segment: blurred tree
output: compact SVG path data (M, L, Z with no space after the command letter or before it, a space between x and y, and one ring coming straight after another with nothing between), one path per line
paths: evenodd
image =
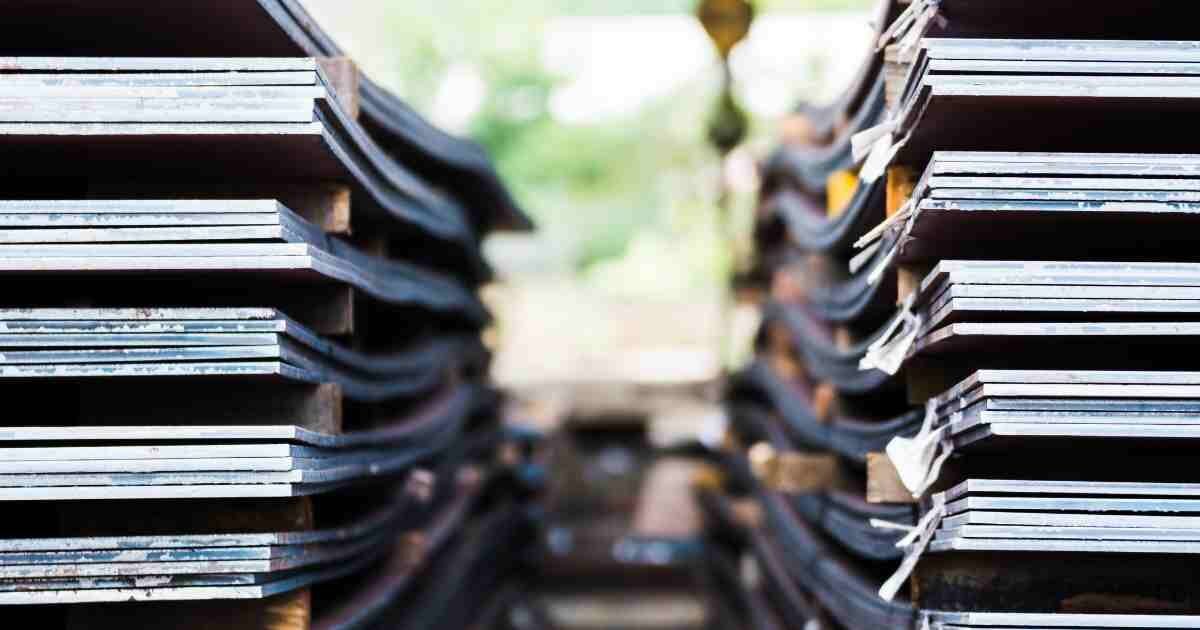
M687 277L671 282L672 286L713 286L725 259L706 208L711 208L713 156L706 150L705 120L716 93L716 76L682 86L680 92L631 115L589 124L566 124L551 117L550 99L563 78L549 75L541 60L543 28L548 16L690 14L695 0L451 0L447 2L397 2L389 12L390 84L399 86L404 99L439 121L439 96L452 72L478 81L480 101L463 130L479 141L492 153L500 171L545 233L574 242L580 271L609 260L599 278L618 278L611 262L627 253L634 241L675 244L664 253L663 265L680 268ZM760 10L862 7L871 0L762 0ZM644 247L635 269L652 270Z

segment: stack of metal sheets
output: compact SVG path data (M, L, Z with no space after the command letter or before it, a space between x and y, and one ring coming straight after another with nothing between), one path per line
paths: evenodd
M80 57L231 57L240 59L294 57L345 58L347 54L297 0L238 0L221 4L149 6L124 0L60 1L54 4L20 1L7 5L6 19L0 25L7 53ZM519 209L482 148L471 141L448 134L428 122L410 106L366 76L359 77L361 124L387 151L414 173L448 192L472 212L473 223L480 229L529 229L533 224ZM56 23L53 32L34 33L51 19Z
M780 457L757 470L764 477L747 479L738 469L750 460L748 451L727 452L726 472L734 480L726 490L732 493L752 488L751 496L766 516L760 526L734 523L729 517L711 519L714 539L724 545L733 538L758 562L760 587L747 587L738 577L735 548L717 550L731 556L711 562L714 603L727 614L726 627L799 627L835 625L848 628L908 628L916 613L908 603L884 601L877 594L887 566L899 562L904 551L895 545L916 520L913 506L868 504L867 485L862 473L869 453L882 449L892 437L917 433L923 416L908 405L901 378L881 370L860 370L860 364L887 329L883 327L895 311L896 277L874 273L888 260L897 237L888 232L870 253L855 257L855 242L886 217L892 190L882 178L858 178L861 161L855 137L886 121L887 107L883 49L873 47L842 97L829 106L804 106L788 121L787 135L765 164L755 238L770 298L764 305L755 359L732 380L728 391L731 425L739 443ZM907 10L904 0L880 0L875 18L879 39L887 37L886 26ZM793 485L767 470L786 458L797 463ZM713 496L713 514L731 511L724 498ZM893 530L875 529L873 520L894 522ZM740 529L732 538L725 530Z
M1138 315L1158 314L1184 316L1200 308L1200 264L1172 263L1040 262L951 261L940 262L922 282L915 303L930 329L970 318L997 317L1004 313L1041 314L1062 313L1065 318L1080 314L1098 317L1100 313Z
M0 141L8 150L24 152L26 159L13 167L30 174L53 165L55 172L97 176L99 163L107 174L136 166L139 173L204 175L253 174L260 176L338 180L353 184L361 194L361 218L382 230L398 232L404 222L440 239L471 249L474 239L464 208L403 168L385 152L343 108L316 60L309 58L18 58L5 60L5 72L0 75Z
M757 487L769 530L798 566L797 579L845 627L906 627L905 621L854 615L872 579L838 580L841 596L823 595L825 566L799 552L805 520L822 527L845 549L862 558L900 561L876 595L887 601L909 592L919 612L914 628L1025 628L1200 628L1189 558L1200 552L1200 488L1186 474L1200 411L1200 376L1193 363L1200 344L1200 267L1191 235L1200 212L1200 160L1187 133L1200 107L1200 46L1178 27L1197 7L1169 1L1133 9L1120 3L1049 2L913 0L878 35L885 110L874 127L858 127L852 141L861 198L884 186L886 218L876 229L857 230L858 215L824 222L779 193L789 168L805 180L796 151L780 151L764 193L788 229L761 230L759 244L778 249L785 234L843 265L814 264L797 251L793 275L776 279L755 362L733 383L733 418L743 443L764 442L778 453L794 439L803 449L830 448L853 463L867 461L868 497L919 506L915 527L902 508L860 504L854 477L834 491L787 499ZM843 422L851 412L885 417L865 432ZM830 199L848 199L850 190L829 185ZM889 394L907 384L902 410ZM898 533L900 554L886 548L888 535ZM875 207L851 204L846 209L871 213ZM861 450L885 451L887 461Z
M944 493L945 514L930 545L930 552L988 551L1200 554L1200 485L1172 483L1134 483L1079 481L1019 481L970 479Z
M924 278L913 303L915 318L908 328L917 337L907 353L932 356L969 351L1013 354L1019 348L1029 348L1030 361L1056 347L1086 351L1091 340L1102 338L1114 345L1146 348L1142 358L1112 353L1107 365L1095 365L1099 368L1142 365L1153 359L1177 366L1184 362L1153 349L1195 343L1200 335L1200 264L1170 263L942 261Z
M72 378L186 376L276 377L304 383L337 383L351 399L379 401L428 392L444 381L455 368L481 362L484 352L476 339L450 337L437 338L399 354L365 354L324 339L274 309L200 309L38 309L0 310L0 378Z
M337 529L285 533L14 539L0 541L0 605L100 602L263 598L342 576L362 569L398 541L395 529L402 524L403 510L398 504Z
M1182 260L1194 258L1186 235L1200 212L1200 155L1164 154L935 152L911 196L913 217L894 228L903 233L896 259L902 263L960 257L985 258L1008 253L1016 240L1027 255L1049 258L1096 259L1100 256L1137 255L1150 246L1163 258Z
M339 239L330 237L275 200L64 200L60 201L0 201L0 274L88 274L126 272L166 274L193 273L232 273L270 276L291 282L346 283L384 302L414 305L486 322L489 316L477 297L458 281L442 273L404 262L368 255Z
M491 277L480 246L490 229L531 227L480 147L442 132L367 78L294 0L245 0L164 6L102 0L96 3L23 3L7 6L5 58L0 59L0 141L11 186L0 204L0 273L7 289L0 308L0 382L14 411L0 429L0 501L14 501L24 516L0 530L0 604L104 604L20 611L16 625L29 625L26 615L95 627L261 627L267 625L343 630L387 625L385 618L445 617L445 588L500 602L536 515L525 508L544 476L531 462L534 438L502 427L498 395L487 383L482 330L491 320L477 289ZM436 570L439 550L468 527L483 545L467 573ZM244 605L134 605L115 602L268 599ZM55 24L34 41L22 37L23 24ZM485 508L506 518L481 518Z
M353 574L395 553L411 571L415 560L435 553L456 531L480 497L479 486L446 503L431 519L420 518L415 496L403 493L376 509L343 518L343 524L326 529L282 532L209 534L90 536L0 540L0 605L232 599L260 599ZM426 535L419 545L398 532L418 528Z
M1200 48L1188 41L1127 41L1040 39L978 39L926 38L912 62L886 128L877 130L895 141L879 146L880 166L894 156L903 164L920 165L935 150L988 148L1023 150L1096 150L1106 145L1153 151L1188 147L1184 139L1163 132L1195 111L1200 93ZM1079 133L1098 124L1114 123L1106 134ZM1143 125L1118 124L1153 110ZM871 133L861 139L880 137L880 133Z
M980 448L1007 443L1013 440L1052 444L1061 439L1064 447L1080 439L1160 440L1173 441L1200 438L1200 372L1015 371L981 370L936 399L937 426L947 425L956 446L961 448L975 445Z
M0 500L173 499L298 496L328 491L373 479L393 477L447 449L458 438L475 403L470 392L461 392L413 419L412 424L394 429L337 435L326 435L285 426L243 427L14 427L5 434L23 445L0 447ZM57 446L64 442L89 442L88 446Z

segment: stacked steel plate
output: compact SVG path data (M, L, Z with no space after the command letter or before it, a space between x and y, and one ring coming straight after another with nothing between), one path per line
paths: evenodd
M1200 591L1192 584L1189 558L1200 549L1190 530L1197 343L1195 218L1200 167L1188 121L1197 114L1196 42L1184 42L1180 23L1200 15L1200 7L1164 1L1136 10L1124 3L1024 2L918 1L881 8L879 48L864 68L882 103L874 113L806 108L788 127L787 144L768 162L757 234L760 265L772 280L756 359L730 381L729 396L733 433L722 456L727 474L723 487L703 490L718 550L757 557L754 580L727 576L713 597L730 622L765 628L811 621L844 628L1200 628ZM786 572L772 568L771 554L791 559Z
M710 569L714 610L727 627L808 627L899 628L912 626L918 615L909 603L884 601L876 592L903 556L896 544L917 520L912 505L869 503L865 471L868 454L883 449L892 437L917 433L923 416L906 405L901 379L880 370L860 371L860 363L893 316L896 288L894 276L869 277L888 251L882 247L858 256L854 243L886 217L887 191L884 180L866 181L859 179L852 137L881 123L886 112L884 51L878 51L853 81L846 94L829 108L804 107L787 127L811 131L806 135L791 134L767 163L757 228L759 263L772 281L755 359L731 380L728 394L733 446L722 453L725 485L700 492L710 520ZM904 10L898 3L884 2L875 22L885 27ZM880 521L896 523L897 529L881 530L871 524ZM755 567L747 581L746 562Z
M0 605L43 604L8 608L16 625L275 628L464 627L501 618L522 589L517 575L537 516L530 504L542 476L533 459L534 437L503 422L499 395L487 384L488 355L480 336L490 317L476 293L489 274L479 241L493 227L528 227L479 148L436 131L390 94L364 78L296 4L280 1L154 6L116 1L19 3L7 8L0 78L0 140L5 178L0 200L0 386L10 409L0 433L0 497L19 515L0 527ZM31 24L55 25L33 41L21 34Z

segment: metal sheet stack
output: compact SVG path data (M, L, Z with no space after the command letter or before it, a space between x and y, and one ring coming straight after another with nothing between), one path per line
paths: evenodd
M0 140L5 178L0 200L0 389L8 403L0 438L0 499L22 516L0 525L0 602L16 625L68 628L109 626L271 628L463 627L493 622L519 597L523 550L535 541L533 500L543 478L533 454L537 437L505 423L499 394L487 382L489 357L480 337L491 319L477 292L490 275L479 242L489 229L529 227L478 147L441 133L357 71L298 5L286 0L162 6L106 0L93 3L16 3L0 28ZM33 41L21 33L30 22L55 25Z
M729 382L728 397L731 431L728 448L720 453L725 482L701 488L701 497L709 515L711 596L717 616L730 628L808 627L899 628L912 626L918 616L911 604L881 600L876 591L903 555L896 544L905 534L898 528L917 524L912 505L868 503L867 455L884 448L893 436L915 434L923 416L907 406L901 380L881 370L862 371L859 366L881 330L893 317L896 285L894 276L867 277L888 252L880 249L857 257L854 243L886 217L888 194L885 182L859 180L852 137L882 122L885 110L884 54L874 53L837 104L824 108L802 107L787 128L810 130L800 137L791 132L767 164L756 232L760 273L770 278L756 358ZM904 10L897 2L882 2L875 22L885 27ZM871 525L881 520L897 524L897 529L883 530Z
M729 382L732 435L723 451L725 482L703 488L714 535L728 555L753 557L757 579L727 578L712 597L734 622L762 628L810 622L845 628L1200 628L1200 599L1188 560L1200 547L1193 534L1191 459L1196 418L1197 258L1192 243L1200 168L1187 121L1196 115L1196 42L1182 41L1179 21L1197 18L1200 7L1165 1L1139 12L1122 3L1025 2L922 1L882 4L878 48L850 89L876 84L882 105L873 114L805 108L788 124L784 147L767 163L757 236L759 275L770 279L756 359ZM823 116L839 122L832 133L796 133L822 128ZM787 571L772 570L771 554L791 559ZM850 147L834 167L829 154Z

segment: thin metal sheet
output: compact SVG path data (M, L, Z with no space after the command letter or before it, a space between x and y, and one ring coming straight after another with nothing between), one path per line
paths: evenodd
M317 71L316 59L301 56L289 57L282 56L274 57L172 57L168 56L154 57L109 57L97 56L31 57L0 57L0 66L7 72L17 73L24 72L115 72L187 72L248 72Z
M931 59L1017 60L1046 61L1129 61L1167 63L1200 62L1200 42L1191 41L1124 40L1019 39L957 38L924 38L921 45Z
M1191 629L1200 628L1200 616L1163 614L1100 614L1054 613L990 612L946 612L934 611L929 613L934 621L934 627L949 630L956 627L971 628L1004 628L1038 630L1052 628L1063 628L1077 630L1088 630L1106 628L1125 630L1142 629Z
M1118 177L1074 177L1072 172L1058 177L1053 165L1046 165L1032 174L1009 172L1015 169L1027 169L1022 163L997 163L997 173L978 174L974 172L987 169L972 161L969 168L957 167L976 174L961 175L954 173L943 175L927 174L924 182L929 198L957 198L972 197L976 194L1021 194L1053 196L1087 195L1093 192L1125 194L1149 193L1186 194L1200 191L1200 174L1194 177L1162 177L1140 176ZM941 168L952 170L942 163L932 163L929 172ZM1088 170L1084 165L1075 170ZM1200 155L1195 159L1200 165Z
M944 525L937 531L940 538L991 539L1015 539L1066 540L1147 541L1200 542L1200 529L1123 528L1119 527L1052 527L969 525L954 527Z
M1093 383L1052 383L1048 384L1030 383L990 383L966 391L961 399L949 404L960 407L972 405L985 399L1007 397L1023 398L1030 397L1039 397L1065 399L1089 399L1093 398L1114 399L1200 399L1200 386L1187 384Z
M1044 413L1050 416L1061 413L1066 414L1110 414L1134 417L1141 415L1148 417L1163 416L1171 418L1183 415L1194 416L1200 413L1200 400L1192 399L1151 399L1073 398L1053 399L1012 397L1014 398L988 398L977 402L987 412L1012 413L1016 417L1023 413L1034 412Z
M937 553L952 552L1034 552L1065 553L1120 553L1143 554L1172 554L1185 555L1200 554L1200 544L1193 542L1152 541L1062 540L997 539L977 539L959 538L941 539L936 537L929 545L929 551Z
M1097 512L1164 513L1187 514L1200 513L1200 500L1192 499L1182 499L1098 498L1030 497L986 497L970 496L947 503L947 514L952 515L971 510L1070 512Z
M1057 425L1083 426L1100 425L1116 425L1126 429L1137 426L1158 427L1178 426L1189 427L1200 424L1200 415L1193 413L1159 413L1140 411L1125 411L1113 412L1049 410L1029 411L998 411L982 410L980 405L974 405L968 410L939 414L939 419L953 423L955 432L987 424L1023 425L1030 424L1046 425L1047 429L1052 429Z
M17 87L45 87L58 86L89 87L145 87L224 86L317 85L319 80L315 70L254 71L250 72L243 70L169 72L161 71L150 72L67 72L12 74L3 78L3 84L6 88Z
M300 272L309 282L343 282L383 301L397 303L415 303L434 310L456 312L481 322L489 320L487 310L472 291L448 276L404 263L373 258L340 246L336 255L305 242L286 243L204 243L160 244L156 243L112 244L79 243L46 245L0 245L0 272L23 273L54 272L175 272L198 271L261 272Z
M122 199L118 200L89 199L85 200L0 200L0 215L9 214L23 215L40 214L58 215L63 214L117 214L121 215L138 214L165 215L222 214L277 214L283 206L278 201L262 199L235 199L205 200L183 199Z
M974 525L987 526L997 525L1060 528L1092 527L1115 528L1164 529L1200 529L1200 516L1152 516L1140 514L1099 514L1093 513L1079 514L1044 512L978 511L973 510L944 518L942 522L944 527L962 527Z
M0 377L28 379L59 378L149 377L173 377L177 376L194 377L229 376L275 376L304 382L317 383L322 382L317 375L277 361L255 362L180 363L116 364L32 365L0 366Z
M1200 496L1200 484L1123 482L1019 480L969 479L946 491L945 495L948 500L954 500L974 493L1019 495L1038 494L1053 494L1099 496Z
M1177 286L1188 287L1200 286L1200 264L1182 263L1094 262L991 261L942 261L921 281L920 294L927 300L935 287L949 284L1040 285L1167 287Z
M1140 424L1059 424L1049 425L1036 423L993 423L961 426L954 424L952 429L956 446L963 447L993 438L1117 439L1124 440L1191 440L1200 438L1200 427L1195 426Z
M1149 343L1162 345L1169 342L1179 344L1190 343L1200 336L1200 322L1069 322L1033 322L1011 323L988 322L949 324L919 339L910 351L910 356L921 354L932 355L970 350L979 352L986 345L1006 344L1010 351L1016 343L1037 344L1040 349L1049 350L1051 344L1058 341L1092 339L1117 340L1129 344Z
M107 243L209 241L280 240L286 237L285 231L278 225L233 225L229 227L144 227L145 222L139 218L137 227L66 229L0 229L0 245L16 244ZM4 225L3 217L0 217L0 226ZM65 222L56 217L55 222Z
M140 586L132 588L75 589L37 591L21 590L0 592L0 605L68 604L141 601L185 601L243 599L260 599L287 592L313 584L338 578L359 571L376 558L369 556L364 556L354 561L302 572L294 576L254 585L210 586L170 586L171 581L162 576L155 576L163 586Z
M1163 63L1154 61L1053 61L1026 59L1011 60L1005 59L961 59L931 58L928 67L931 72L944 73L967 73L974 72L1004 74L1057 74L1061 75L1080 74L1147 75L1200 75L1200 63L1194 62Z
M395 540L395 532L383 531L362 539L303 547L295 553L259 560L177 560L140 562L132 559L104 562L13 564L0 564L0 579L20 582L47 579L102 577L204 575L249 574L269 574L340 562L380 547L385 543Z

